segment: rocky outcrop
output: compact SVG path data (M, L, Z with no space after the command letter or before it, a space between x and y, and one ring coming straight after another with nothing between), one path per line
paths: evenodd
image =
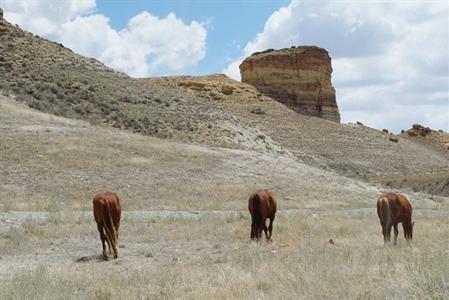
M340 116L336 100L335 90L331 82L331 75L332 71L331 60L326 50L315 46L301 46L278 50L269 49L263 52L258 52L253 54L241 63L240 68L242 82L249 83L276 100L284 104L298 113L319 117L336 122L340 123Z
M424 137L432 133L432 131L429 127L425 127L419 124L413 124L412 128L406 131L409 136L420 136Z
M12 27L10 23L7 22L4 18L4 14L2 9L0 7L0 32L4 32L11 31L15 28L13 27Z

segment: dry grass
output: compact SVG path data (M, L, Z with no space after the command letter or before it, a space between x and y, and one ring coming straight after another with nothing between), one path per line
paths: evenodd
M0 138L0 151L2 155L2 169L0 173L0 180L3 184L0 190L0 210L91 210L93 193L104 190L115 190L123 199L125 210L153 210L164 209L179 210L242 209L250 192L261 187L271 188L282 201L282 208L325 207L371 207L373 201L381 191L377 188L358 181L346 178L332 172L316 169L287 156L266 155L256 151L237 150L176 143L116 130L97 127L81 122L68 122L61 118L49 119L47 114L33 111L3 98L0 115L4 129Z
M64 299L79 298L102 299L204 299L218 298L239 299L320 299L449 298L449 254L447 248L449 229L447 218L416 218L414 241L408 246L401 237L398 247L384 247L376 214L369 215L357 214L352 218L333 213L331 209L372 208L382 189L332 173L311 167L288 156L274 156L258 152L215 148L170 142L115 130L95 127L81 122L71 122L29 110L15 104L4 106L1 102L0 147L2 168L0 172L0 207L4 210L42 210L51 213L51 218L44 222L27 220L19 226L6 222L0 225L0 299ZM230 209L244 211L241 215L225 217L182 218L124 219L120 231L119 259L106 261L97 258L101 247L95 225L70 217L61 218L60 211L85 210L90 214L92 193L106 189L115 190L122 196L125 210L190 209ZM262 186L274 190L278 197L280 209L309 208L316 214L295 214L275 219L274 243L255 243L249 241L249 217L245 209L248 192ZM440 210L447 204L447 198L431 199L427 194L409 193L414 208Z
M398 175L380 176L368 179L367 181L374 184L381 184L385 186L398 189L405 188L410 188L415 191L424 191L433 195L439 195L447 197L449 196L449 170L439 172L431 173L426 173L424 172L413 175L405 176L407 175Z
M94 225L73 223L43 226L39 232L29 232L22 236L24 244L15 256L6 255L2 259L2 275L8 277L0 294L1 299L46 298L157 299L208 299L212 298L243 299L259 298L298 299L381 299L388 298L411 299L431 299L449 297L449 264L447 247L448 219L430 218L417 219L414 241L407 245L401 235L398 247L384 246L376 217L356 217L352 219L333 215L316 217L299 215L275 220L274 243L248 241L249 227L249 218L208 218L201 220L165 219L150 220L146 222L124 222L121 231L120 256L118 260L103 261L95 259L94 255L100 252L100 244ZM87 255L92 259L81 262L75 261ZM18 231L27 232L28 224ZM334 245L327 243L331 237L335 241Z

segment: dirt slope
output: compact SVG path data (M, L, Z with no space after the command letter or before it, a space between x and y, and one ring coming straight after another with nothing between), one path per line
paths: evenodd
M397 135L398 143L389 140L391 135L365 126L352 124L338 124L318 118L300 115L264 95L250 85L237 82L222 75L212 75L203 77L195 77L189 76L156 78L150 79L151 82L176 89L184 90L192 94L198 95L210 103L218 102L224 106L235 116L245 121L270 137L275 142L304 162L321 168L335 170L344 175L404 188L411 187L417 190L423 189L433 192L449 195L449 151L442 149L436 150L412 139ZM422 182L422 178L439 184L439 188L435 189L426 182ZM220 94L216 92L224 89L229 91L227 95Z
M117 191L126 201L126 209L185 209L245 209L247 197L252 190L262 187L271 188L282 200L282 208L313 207L371 207L373 199L382 191L376 187L307 165L285 155L263 154L258 151L240 150L178 143L119 130L90 125L86 122L58 117L36 111L18 103L12 99L0 96L0 156L0 180L3 186L0 190L1 210L32 210L91 209L91 200L93 193L107 189ZM424 203L433 203L424 196Z

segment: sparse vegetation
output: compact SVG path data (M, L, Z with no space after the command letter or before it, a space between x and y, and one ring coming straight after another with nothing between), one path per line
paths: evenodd
M398 247L384 247L379 224L373 208L380 189L327 171L316 169L287 157L263 155L259 152L212 148L169 142L117 130L91 126L86 123L40 113L2 98L0 116L4 130L1 136L0 149L4 163L0 179L4 184L0 192L2 210L35 210L50 213L48 218L13 220L0 227L0 249L1 299L46 298L162 299L183 298L208 299L225 295L230 299L271 298L443 298L448 296L447 236L449 228L447 218L437 217L439 211L448 208L449 200L445 197L414 193L408 195L414 205L416 222L414 240L410 245L405 244L401 234ZM238 210L235 214L210 216L187 219L176 215L149 219L124 217L120 231L119 260L100 261L101 246L95 224L84 217L71 216L71 210L85 210L86 215L91 216L92 194L105 188L117 191L122 198L125 210L151 209L198 210ZM261 186L272 188L279 199L280 209L287 210L276 217L273 233L274 243L249 243L249 214L245 209L248 192ZM291 208L305 209L298 212L288 213ZM419 214L422 209L428 209L425 217Z
M274 243L249 241L249 219L225 219L218 217L196 220L176 219L160 219L153 223L125 221L122 226L120 256L118 260L103 261L96 259L76 262L79 258L98 255L101 249L95 226L89 223L79 225L64 223L56 235L51 224L42 227L45 242L31 245L20 252L18 256L4 258L2 266L13 271L0 292L0 299L24 299L38 295L43 298L58 298L155 299L208 299L225 295L229 299L278 298L287 299L306 298L310 299L325 298L353 299L416 298L425 299L444 298L449 295L449 263L447 255L448 220L439 218L418 218L413 242L407 245L401 233L398 247L384 246L377 217L373 215L366 217L348 217L316 215L294 215L277 219L273 233ZM30 262L34 261L23 270L12 268L18 263ZM29 251L40 253L34 258L26 258ZM334 244L328 242L329 238L333 238Z
M94 59L86 58L76 54L59 44L50 42L16 28L10 30L0 31L0 88L6 94L15 94L17 100L25 103L32 108L59 116L86 120L94 124L105 124L143 134L192 142L238 147L226 131L220 128L223 120L241 125L227 113L214 104L206 103L200 99L169 89L157 86L142 80L134 79L106 67ZM208 126L213 127L217 134L211 136ZM223 140L222 136L228 136L228 142Z
M125 208L129 210L150 209L194 210L223 209L241 209L250 192L262 186L272 188L279 197L289 199L282 202L282 208L315 207L366 207L380 191L371 187L367 190L363 183L310 167L287 156L262 155L258 152L205 147L169 142L111 129L90 126L86 123L60 118L37 112L5 100L0 111L3 126L9 128L0 138L0 150L4 163L0 178L5 184L0 191L0 209L4 211L11 210L33 210L55 212L61 210L91 210L93 193L107 189L115 191L123 198Z

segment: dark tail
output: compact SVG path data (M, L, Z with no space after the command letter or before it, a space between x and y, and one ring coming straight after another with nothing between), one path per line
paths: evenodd
M251 212L252 221L251 228L251 239L259 239L260 237L261 217L260 204L261 200L258 194L256 193L252 198L250 201L252 201L252 208L253 208Z
M104 204L103 203L103 208L104 216L103 216L105 232L106 237L112 248L114 252L115 258L117 255L117 246L116 231L114 226L110 209L109 204L106 200Z
M261 217L260 204L261 200L258 194L256 193L253 198L252 200L253 202L253 221L257 224L259 224L261 221Z

